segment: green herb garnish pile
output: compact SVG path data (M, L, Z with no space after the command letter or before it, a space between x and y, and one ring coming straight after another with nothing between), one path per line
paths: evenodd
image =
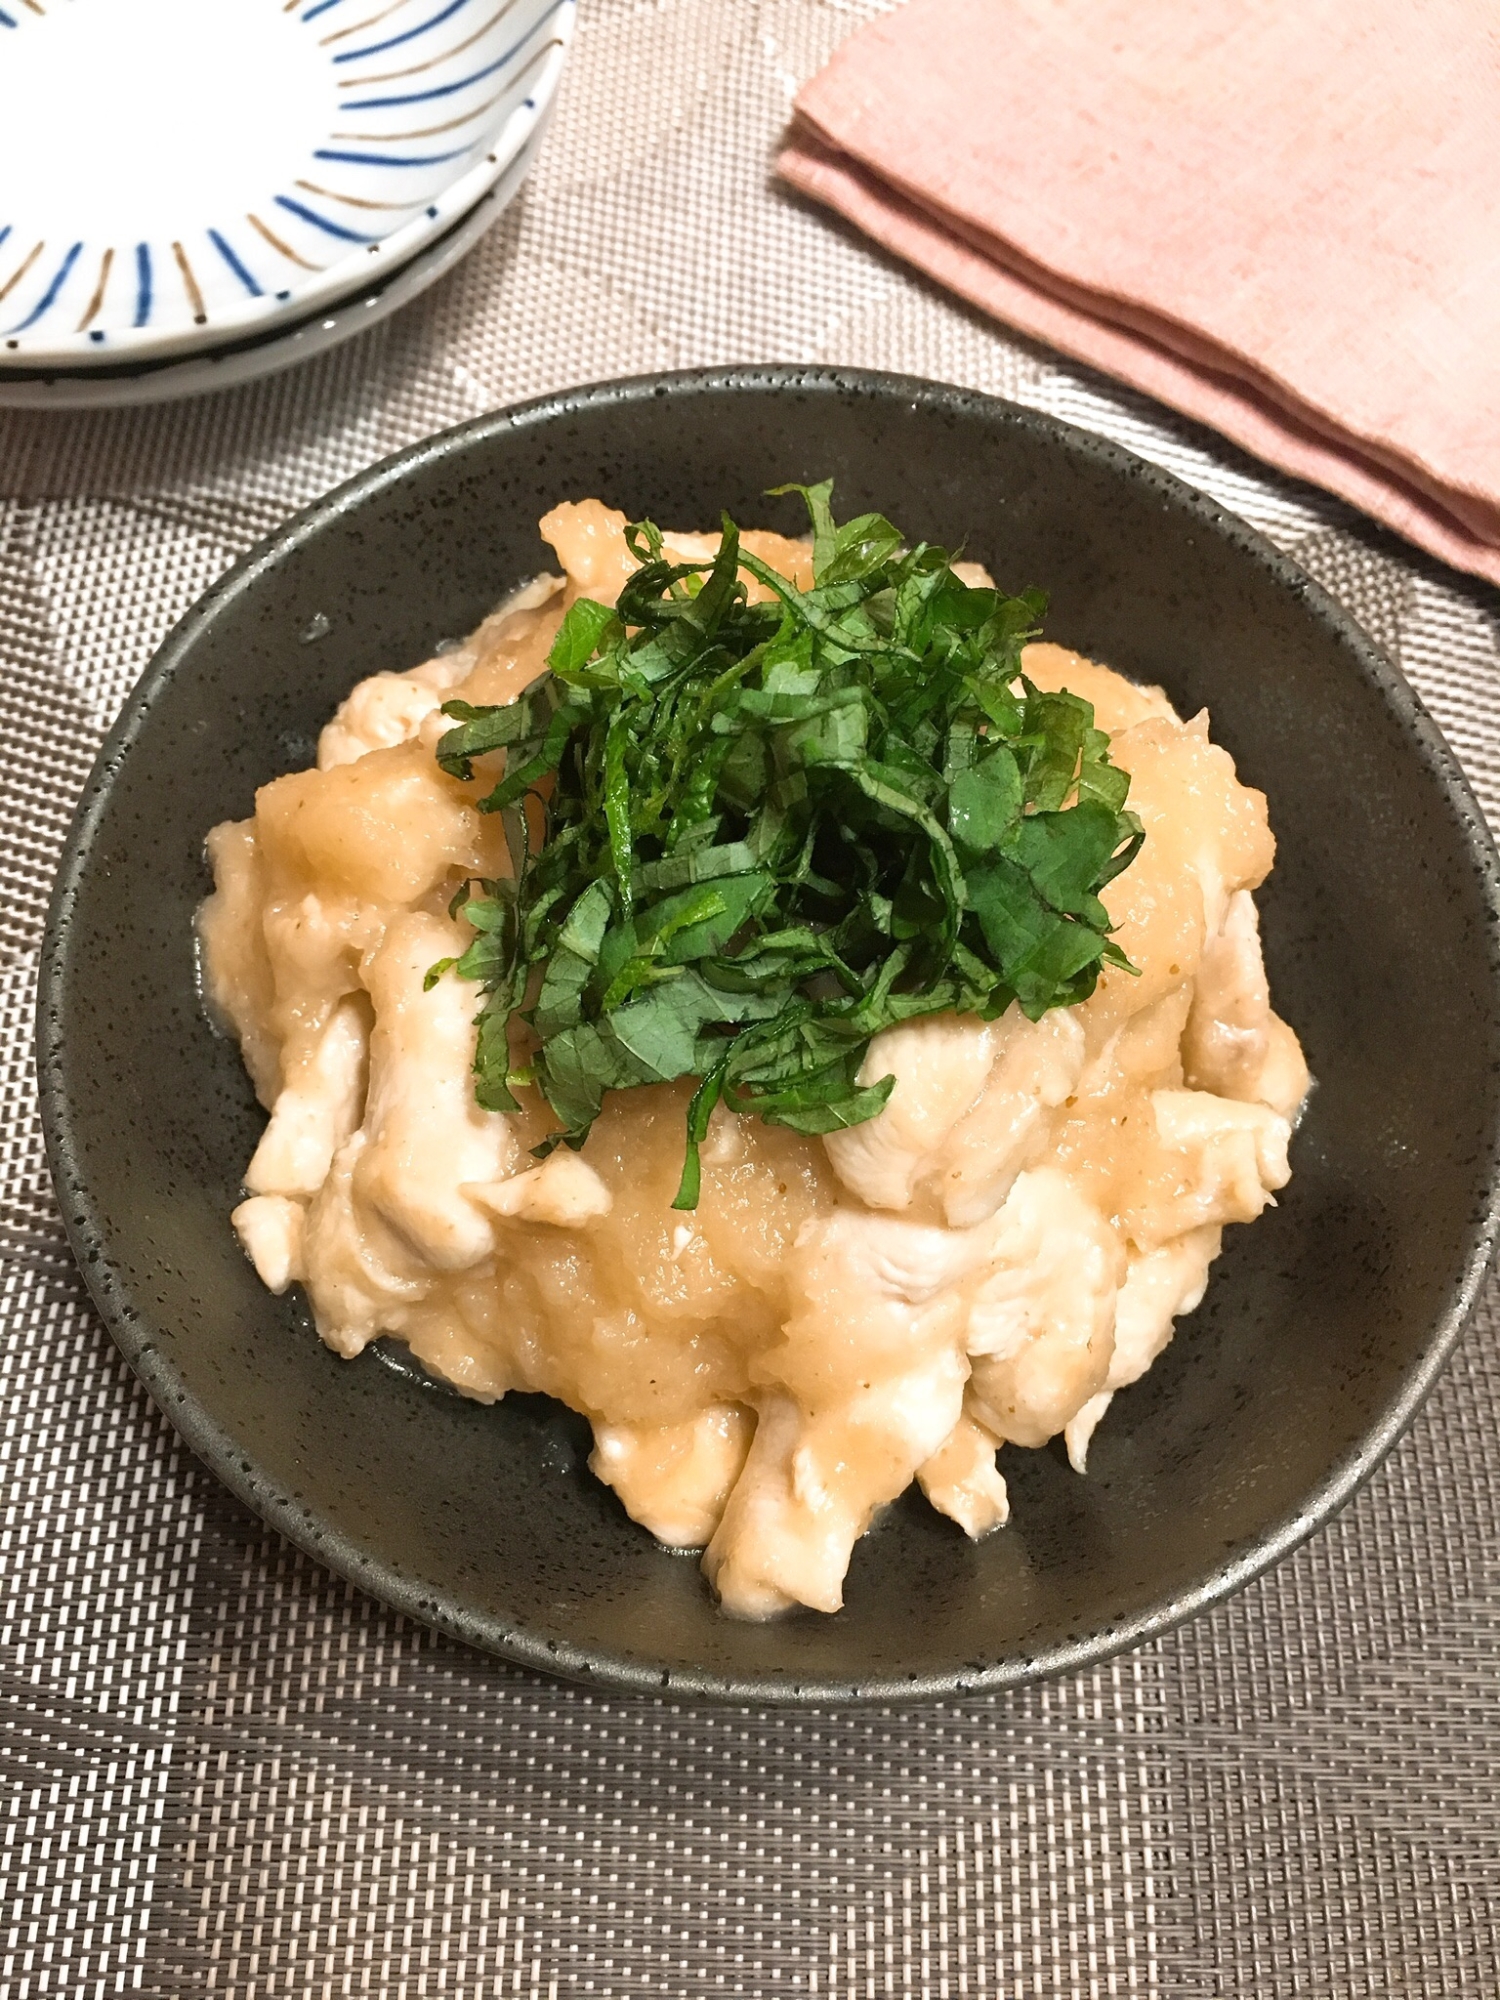
M437 748L442 768L467 780L473 758L504 748L507 770L480 809L505 814L515 879L466 885L456 900L477 935L456 966L485 989L475 1066L478 1100L491 1110L518 1110L513 1088L535 1082L562 1126L537 1152L583 1143L607 1091L694 1076L678 1209L697 1205L700 1145L717 1102L808 1134L859 1124L882 1109L895 1080L856 1081L871 1038L890 1024L946 1009L993 1019L1016 1000L1030 1019L1089 996L1103 961L1129 970L1097 892L1134 859L1144 835L1086 700L1035 689L1020 671L1021 645L1037 634L1046 599L967 587L941 547L911 544L879 514L834 525L829 482L802 491L814 526L814 587L804 593L743 549L729 520L713 564L671 563L649 521L627 531L637 568L613 610L585 598L572 604L549 655L549 671L511 706L445 705L458 724ZM513 1069L509 1025L519 1015L539 1042L531 1069ZM771 603L747 604L741 569L776 593Z

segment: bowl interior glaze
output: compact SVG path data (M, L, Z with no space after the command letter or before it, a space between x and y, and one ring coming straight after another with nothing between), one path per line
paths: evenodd
M301 1547L402 1610L521 1663L612 1686L736 1700L886 1699L1007 1685L1095 1660L1216 1600L1287 1550L1344 1501L1408 1422L1462 1324L1494 1236L1499 1055L1494 854L1466 784L1414 696L1342 611L1264 541L1203 497L1103 441L994 399L895 377L756 368L582 389L474 422L375 468L292 522L218 584L170 637L132 698L89 785L64 863L46 938L39 1043L48 1144L72 1241L113 1336L189 1443L234 1491ZM1013 1525L977 1546L910 1494L857 1547L843 1612L751 1627L720 1616L693 1560L664 1554L589 1474L583 1420L537 1397L484 1409L369 1356L346 1364L318 1343L298 1295L272 1299L241 1254L226 1220L262 1122L234 1046L209 1032L196 990L191 917L206 887L202 835L218 819L249 814L257 785L310 761L319 725L360 675L416 663L547 562L536 519L559 498L590 494L672 526L701 527L726 507L744 524L799 530L799 505L764 488L833 475L841 513L872 507L987 562L1008 588L1039 582L1052 593L1047 635L1165 689L1184 713L1205 705L1246 781L1268 791L1281 857L1261 900L1272 993L1303 1041L1318 1085L1294 1145L1292 1186L1257 1226L1230 1231L1206 1299L1144 1382L1117 1398L1080 1480L1057 1449L1004 1452Z

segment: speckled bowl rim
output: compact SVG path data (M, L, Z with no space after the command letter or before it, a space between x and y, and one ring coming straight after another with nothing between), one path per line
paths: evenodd
M916 1701L984 1694L1080 1670L1152 1638L1223 1601L1290 1553L1354 1497L1416 1417L1465 1326L1500 1233L1500 1132L1490 1134L1486 1197L1474 1213L1446 1306L1396 1394L1356 1447L1338 1460L1296 1511L1230 1560L1130 1618L992 1667L908 1678L742 1679L706 1670L662 1670L604 1649L568 1650L436 1597L391 1566L359 1553L339 1531L269 1485L160 1353L147 1314L94 1253L110 1234L77 1174L64 1052L54 1031L65 973L64 937L115 777L150 719L156 701L224 607L354 506L484 438L535 431L585 410L714 392L821 391L996 418L1144 484L1258 565L1341 642L1402 724L1412 748L1459 827L1492 921L1483 930L1490 985L1500 1012L1500 858L1460 765L1411 687L1337 601L1262 535L1204 494L1101 436L1000 398L915 377L855 369L763 365L686 370L612 380L549 394L438 433L374 465L298 512L233 566L178 623L148 665L104 743L70 828L45 925L39 980L37 1043L42 1126L68 1237L92 1297L117 1345L177 1432L237 1498L308 1555L404 1615L526 1668L621 1692L733 1704L792 1706Z

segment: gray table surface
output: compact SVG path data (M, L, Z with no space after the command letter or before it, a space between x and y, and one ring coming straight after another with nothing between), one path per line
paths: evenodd
M0 1179L3 1801L0 1805L0 1996L588 1995L1373 1996L1500 1994L1500 1313L1493 1288L1423 1416L1360 1498L1325 1532L1231 1604L1090 1674L1000 1698L891 1712L700 1711L583 1691L516 1672L402 1621L274 1538L189 1457L115 1355L68 1260L42 1158L29 1054L40 917L67 818L103 731L160 637L213 576L293 507L413 437L535 392L619 373L729 360L825 360L912 371L1007 394L1104 432L1202 486L1266 531L1347 602L1408 673L1457 749L1492 819L1500 812L1500 595L1455 577L1321 495L1283 481L1167 413L986 323L775 186L769 168L793 89L874 6L863 0L587 0L556 124L525 195L457 272L389 323L301 372L177 407L78 417L0 415Z

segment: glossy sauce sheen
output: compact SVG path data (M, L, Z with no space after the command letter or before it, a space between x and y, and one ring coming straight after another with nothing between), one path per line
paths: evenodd
M573 596L612 600L632 568L620 516L593 501L559 507L542 524L565 572L519 592L458 651L358 685L322 734L317 769L284 776L258 792L255 817L209 834L217 887L200 917L207 991L236 1033L270 1119L233 1222L267 1285L305 1284L322 1337L350 1358L380 1333L401 1336L428 1367L482 1401L522 1388L554 1394L592 1420L595 1471L662 1542L705 1549L704 1567L730 1612L762 1618L796 1605L837 1610L852 1546L877 1510L917 1478L933 1504L977 1537L1007 1519L998 1444L1037 1446L1062 1431L1077 1469L1114 1392L1140 1377L1202 1294L1225 1223L1253 1221L1288 1178L1286 1145L1309 1083L1295 1034L1270 1011L1252 895L1275 856L1262 795L1241 785L1202 717L1181 723L1162 696L1049 644L1026 649L1031 680L1092 700L1148 833L1144 849L1103 896L1139 977L1108 970L1088 1003L1029 1024L1015 1008L994 1024L942 1015L889 1031L871 1044L863 1079L898 1078L886 1111L865 1125L817 1140L720 1112L707 1139L699 1209L674 1213L689 1083L613 1094L582 1152L530 1157L552 1120L538 1099L516 1117L481 1111L471 1089L477 989L450 972L424 993L427 969L468 942L446 908L461 879L507 872L500 826L475 810L494 773L460 784L435 764L443 701L506 702L534 679ZM804 545L748 534L746 545L804 585L811 580ZM716 537L670 536L681 556L711 554Z

